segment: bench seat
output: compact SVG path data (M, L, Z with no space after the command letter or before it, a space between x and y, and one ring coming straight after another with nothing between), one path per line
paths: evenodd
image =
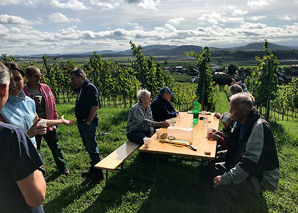
M128 141L126 142L114 151L99 162L94 166L97 169L101 169L106 170L106 181L107 179L107 170L115 170L119 165L123 163L123 161L131 155L139 146L139 145L134 143L130 141Z

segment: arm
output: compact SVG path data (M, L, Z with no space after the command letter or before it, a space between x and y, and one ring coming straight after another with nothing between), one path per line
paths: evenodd
M41 135L46 133L47 131L47 126L44 126L38 125L38 122L42 119L38 118L38 116L36 113L36 117L34 119L34 123L28 131L26 132L29 137L31 138L36 136L37 135Z
M92 106L88 117L86 121L86 122L91 123L96 115L98 108L98 106Z
M45 120L47 124L47 127L58 126L59 124L63 124L68 125L71 123L72 123L73 119L67 120L63 117L65 116L63 114L60 119L56 120L52 120L44 119L42 120Z
M17 184L24 197L26 202L29 206L36 207L40 206L45 198L46 188L46 184L45 180L41 171L37 170L34 171L34 172L25 178L19 181L17 181Z
M252 132L249 138L248 139L245 149L245 151L242 155L241 159L237 165L233 168L226 172L221 176L221 180L225 183L223 184L228 184L232 183L237 184L242 182L250 175L255 175L260 157L262 153L264 141L264 131L263 124L257 121L255 126L252 128Z

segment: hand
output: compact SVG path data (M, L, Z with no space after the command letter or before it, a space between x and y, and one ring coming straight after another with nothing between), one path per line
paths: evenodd
M207 133L207 138L210 140L218 140L221 136L221 132L218 131L214 129L213 128L212 133Z
M219 113L215 113L214 115L214 119L215 118L219 119L221 116L221 114Z
M224 129L227 130L231 129L230 128L230 118L225 124L222 120L224 116L224 114L222 114L219 119L220 120L222 124Z
M27 132L26 132L30 138L31 138L37 135L42 135L46 133L47 131L47 126L45 125L39 125L39 126L37 125L38 123L41 119L42 118L38 118Z
M64 124L68 125L73 122L73 119L67 120L63 117L65 116L63 114L60 119L61 119L63 125Z
M221 180L221 176L217 176L212 180L214 181L213 186L214 188L220 185L224 185L224 184Z
M157 126L159 126L163 128L168 128L170 125L168 122L164 121L160 122L159 121Z

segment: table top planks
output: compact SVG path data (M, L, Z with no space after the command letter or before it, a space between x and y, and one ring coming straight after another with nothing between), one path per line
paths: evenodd
M193 124L193 114L189 114L186 112L180 112L180 120L175 119L176 121L174 126L179 127L189 128L193 127L193 140L192 144L198 151L193 151L187 146L179 146L168 143L161 143L157 138L156 132L150 139L149 146L147 149L144 145L139 148L139 151L162 154L177 155L198 158L212 159L215 158L217 142L206 139L207 133L207 128L210 127L218 130L219 124L219 120L214 117L214 113L211 113L211 115L205 115L208 119L208 126L204 128L203 120L199 120L195 127ZM166 128L162 128L162 133L168 132Z

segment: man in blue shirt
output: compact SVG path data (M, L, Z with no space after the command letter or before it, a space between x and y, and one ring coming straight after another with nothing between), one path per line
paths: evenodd
M169 87L165 87L161 89L160 90L159 95L153 100L151 104L151 108L154 120L158 122L163 121L164 121L171 118L176 117L179 112L179 111L174 108L170 101L172 97L174 94L170 89Z
M98 91L96 87L88 80L85 73L82 69L77 67L70 74L71 81L77 91L77 96L75 106L75 114L77 118L77 125L84 144L88 152L91 159L91 165L89 171L83 172L82 175L83 177L88 176L93 176L94 183L99 183L103 178L103 171L98 169L94 169L94 167L101 159L97 146L96 137L96 132L98 125L98 117L97 112L99 103L98 98Z
M45 197L46 187L46 183L44 179L41 167L43 162L27 134L23 130L18 127L0 122L0 139L1 137L0 146L0 202L1 212L31 212L42 213L43 211L42 203ZM10 74L8 68L0 62L0 113L8 98L8 92L10 80ZM33 125L37 125L37 121L36 123Z

